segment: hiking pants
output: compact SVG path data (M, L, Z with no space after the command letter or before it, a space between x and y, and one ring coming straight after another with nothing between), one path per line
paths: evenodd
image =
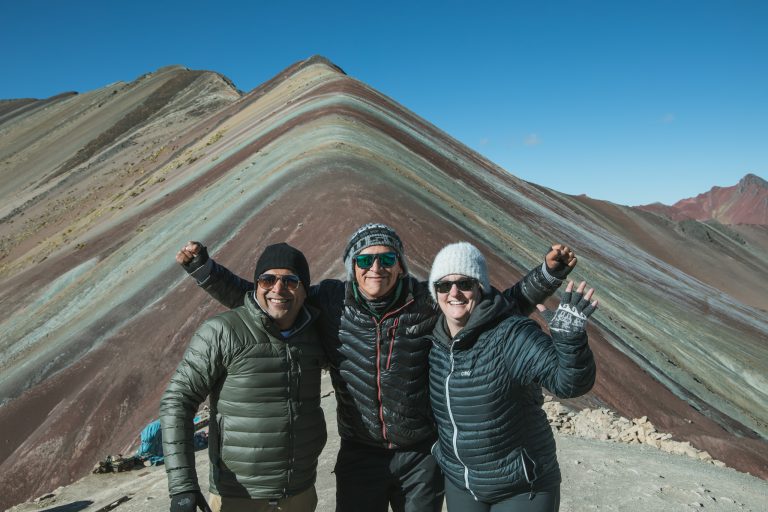
M520 494L496 503L487 503L478 501L465 489L457 487L445 478L445 494L448 512L555 512L559 511L560 491L559 485L552 488L532 493L526 492Z
M259 499L237 498L222 497L211 493L209 496L209 505L213 512L314 512L316 508L318 500L315 487L313 486L305 491L297 495L285 498L272 500L268 499Z
M390 505L393 512L441 512L443 497L443 477L430 451L431 442L408 450L389 450L342 441L335 468L337 491L336 512L387 512Z

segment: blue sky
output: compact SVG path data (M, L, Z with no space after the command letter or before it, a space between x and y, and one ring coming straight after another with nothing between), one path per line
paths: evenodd
M732 186L748 172L768 177L768 1L693 0L488 2L455 0L366 2L358 1L229 2L192 0L147 2L0 0L0 98L45 97L71 90L83 92L120 80L128 81L170 63L217 71L230 77L241 90L249 91L293 63L314 54L325 55L352 76L379 90L519 177L561 191L632 205L659 201L669 204L719 186Z

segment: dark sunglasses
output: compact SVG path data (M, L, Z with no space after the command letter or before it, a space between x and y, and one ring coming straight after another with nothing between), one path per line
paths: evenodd
M368 269L372 267L375 260L378 259L381 267L388 268L393 267L397 261L397 253L393 252L384 252L386 253L368 254L362 254L354 257L357 266L362 269Z
M269 290L275 286L278 280L282 281L283 286L292 291L297 289L300 283L299 277L295 275L288 275L278 276L271 274L261 274L257 280L259 287Z
M434 287L437 293L449 293L453 285L457 286L458 290L465 292L472 291L478 281L475 279L468 278L454 281L439 281L434 283Z

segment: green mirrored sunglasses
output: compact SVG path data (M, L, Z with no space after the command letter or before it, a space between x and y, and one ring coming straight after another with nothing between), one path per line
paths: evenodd
M372 267L375 260L378 259L381 267L386 268L393 267L397 261L397 253L393 252L384 252L386 253L366 254L361 254L354 257L355 262L358 267L362 269L368 269Z

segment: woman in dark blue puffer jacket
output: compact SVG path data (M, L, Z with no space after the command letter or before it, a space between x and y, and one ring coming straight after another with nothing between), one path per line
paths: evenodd
M550 317L551 336L546 335L534 321L511 313L509 304L499 292L490 286L484 256L468 242L448 245L436 256L430 276L430 289L442 312L432 335L433 346L430 355L430 396L439 434L433 453L445 476L448 512L556 511L559 506L561 476L556 456L555 440L542 405L542 386L559 397L576 397L590 390L595 380L595 362L587 341L585 324L598 302L590 303L593 289L584 294L585 282L573 291L573 283L569 283L558 310Z

